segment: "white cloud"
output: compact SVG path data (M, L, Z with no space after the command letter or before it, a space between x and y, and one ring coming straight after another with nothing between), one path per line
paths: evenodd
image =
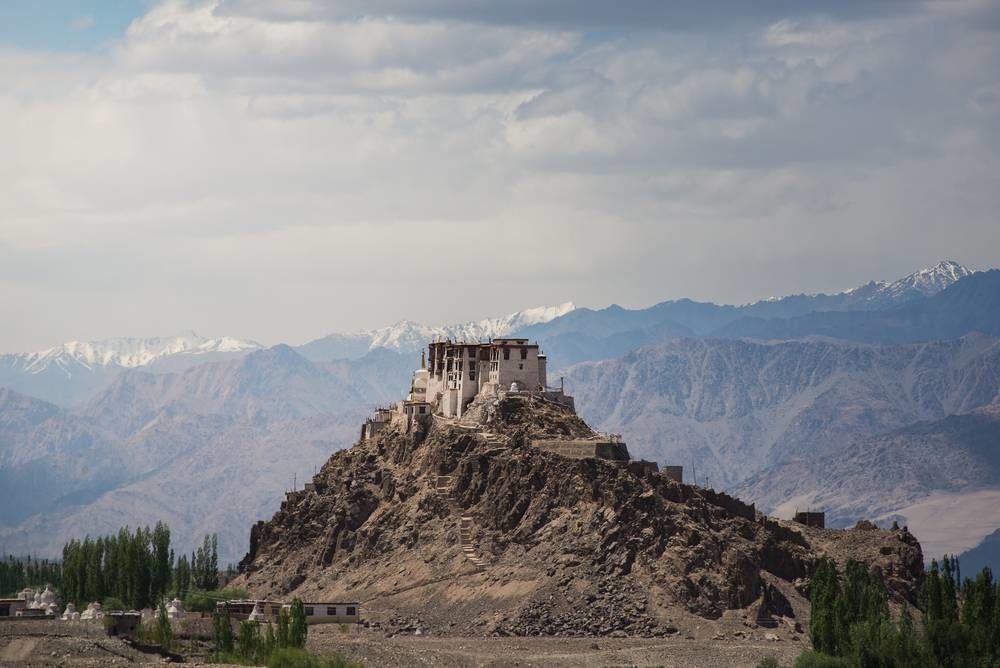
M953 6L877 16L741 16L733 25L704 20L694 29L641 27L629 15L604 34L582 30L604 9L588 6L577 23L549 18L520 23L486 2L469 11L443 0L420 13L394 5L367 13L362 5L228 3L171 1L155 5L109 50L80 56L8 50L0 54L0 266L0 307L30 323L2 334L0 349L34 348L68 338L170 332L185 328L271 340L296 340L406 317L422 320L469 318L549 301L646 303L681 296L741 301L780 292L836 288L952 256L980 267L996 264L998 194L984 174L996 174L998 42Z

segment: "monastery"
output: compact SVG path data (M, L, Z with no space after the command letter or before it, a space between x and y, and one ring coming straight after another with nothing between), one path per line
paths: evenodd
M573 399L560 388L547 387L546 358L537 345L524 338L497 338L485 343L441 341L429 343L427 352L421 355L421 367L414 372L407 397L393 407L378 409L366 422L362 429L361 438L369 438L386 426L394 419L403 421L407 430L416 422L436 415L447 418L461 418L474 401L498 398L511 393L536 396L574 409Z

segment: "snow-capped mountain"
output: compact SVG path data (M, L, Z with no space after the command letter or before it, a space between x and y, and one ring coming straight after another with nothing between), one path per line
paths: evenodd
M38 352L0 354L0 386L62 405L68 405L83 401L105 386L121 371L129 368L144 367L159 371L178 371L196 364L239 356L262 347L256 342L228 337L206 338L190 332L171 337L137 338L118 338L87 342L73 341Z
M484 340L509 335L524 327L548 322L574 310L575 306L571 301L559 305L530 308L504 316L442 326L431 326L406 320L382 328L349 334L332 334L299 347L298 351L309 359L320 360L355 358L375 349L383 348L399 352L415 352L421 350L429 341L445 339L469 341Z
M874 280L857 287L831 294L801 294L783 297L773 297L738 307L743 315L767 318L787 318L818 311L868 311L894 307L924 297L928 297L938 293L963 278L976 272L952 260L944 260L931 267L925 268L893 281Z
M62 368L69 376L79 364L89 369L97 366L119 366L129 368L144 366L166 356L180 354L234 353L245 352L261 348L256 342L229 337L211 338L202 337L193 332L186 332L172 337L132 338L115 338L89 342L71 341L55 347L36 352L4 355L18 360L25 371L34 374L41 373L52 367Z
M852 302L871 303L881 306L886 303L901 303L917 297L931 296L940 292L952 284L975 272L952 260L944 260L931 267L919 270L903 278L891 282L885 281L873 281L859 287L844 291L840 294L851 299Z
M502 317L485 319L447 326L428 326L408 321L402 321L393 325L372 331L369 349L384 348L402 351L422 349L428 341L445 339L469 341L483 340L505 336L524 326L548 322L573 310L575 306L571 301L555 306L530 308Z

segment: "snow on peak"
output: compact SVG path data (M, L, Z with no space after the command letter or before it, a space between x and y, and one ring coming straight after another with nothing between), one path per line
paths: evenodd
M575 305L571 301L554 306L546 306L531 308L500 317L443 326L429 326L405 320L367 333L370 337L369 349L386 348L403 351L421 350L428 341L449 339L457 341L478 341L505 336L523 327L548 322L575 309Z
M71 362L82 364L88 367L105 366L140 367L166 356L183 353L188 354L200 354L216 352L240 352L253 350L262 347L255 342L229 337L209 338L201 337L193 332L187 332L171 337L131 338L115 338L89 342L73 341L42 351L22 354L26 370L35 374L54 364L61 366Z
M894 281L871 281L864 285L844 291L842 295L858 296L868 300L878 300L903 301L917 297L931 296L940 292L955 282L973 273L973 271L952 260L944 260L931 267L919 270L909 275Z
M924 295L932 295L943 290L953 283L975 272L952 260L944 260L931 267L920 270L888 285L886 289L895 294L910 290L918 292Z

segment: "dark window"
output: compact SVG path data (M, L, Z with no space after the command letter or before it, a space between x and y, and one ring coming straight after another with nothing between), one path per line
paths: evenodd
M508 348L504 348L503 351L504 360L509 360L510 358L510 349Z
M476 355L476 349L472 347L471 346L468 350L468 356L473 359Z
M356 608L352 606L348 606L346 610L346 615L349 616L353 616L357 615Z
M335 606L328 606L327 609L327 616L336 616L337 612L335 611L337 610Z
M426 410L426 407L422 406L419 408L421 414L425 414Z
M305 612L306 616L313 616L314 614L314 609L311 607L305 607Z
M520 358L524 361L527 357L527 348L523 347L521 348L520 349Z

